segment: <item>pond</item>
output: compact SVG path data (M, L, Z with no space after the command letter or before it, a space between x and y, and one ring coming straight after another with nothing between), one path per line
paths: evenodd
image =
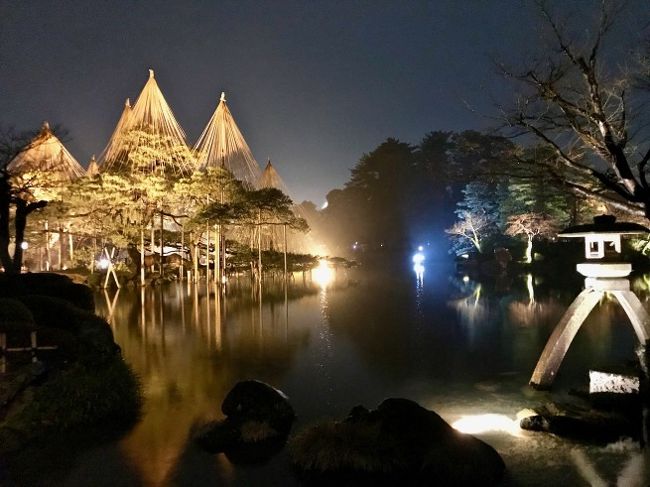
M590 316L568 352L552 394L534 391L526 385L552 328L583 285L580 279L571 277L561 285L528 275L490 277L477 281L442 264L430 265L418 275L407 265L339 269L330 277L317 272L294 274L285 289L283 278L267 279L261 290L246 278L231 278L224 296L213 283L177 283L141 290L125 289L96 294L97 311L109 321L126 360L141 378L146 399L142 418L127 434L89 446L67 463L63 472L56 476L56 485L237 486L296 485L286 449L262 466L235 466L223 455L209 455L190 442L191 430L201 423L222 417L219 404L235 382L255 377L285 391L298 415L293 433L323 418L342 418L357 403L374 408L386 397L408 397L435 411L450 423L472 415L496 414L497 428L476 435L499 450L508 468L507 485L598 485L598 479L610 484L636 478L647 486L650 462L638 445L626 440L606 447L588 447L546 435L524 432L513 426L517 412L553 400L562 400L572 387L586 387L588 368L607 367L634 360L635 335L621 308L605 299ZM647 279L640 276L633 287L646 305L648 298ZM46 474L34 478L47 485Z

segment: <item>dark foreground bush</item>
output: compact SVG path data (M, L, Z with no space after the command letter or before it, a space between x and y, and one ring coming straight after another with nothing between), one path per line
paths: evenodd
M80 427L110 422L116 425L132 422L138 415L141 402L140 386L136 377L123 360L108 323L89 310L92 300L86 299L90 292L87 287L74 284L64 276L34 274L15 277L16 288L8 288L9 280L0 278L0 296L12 294L13 298L0 299L0 329L16 334L18 340L25 329L35 329L38 334L38 343L56 346L56 351L38 352L38 362L22 366L16 361L10 364L10 373L0 375L0 453L20 448L31 440Z
M85 310L94 311L94 300L92 291L89 287L82 284L74 283L70 277L54 273L28 273L26 274L12 275L0 274L0 297L13 297L29 295L43 295L62 299L68 301L76 307Z
M0 423L0 451L9 451L20 447L30 440L78 427L92 425L101 422L111 422L117 425L131 422L138 417L141 404L140 386L135 376L117 354L114 359L99 368L90 369L77 362L64 370L53 370L46 373L47 378L29 386L9 407L6 415Z

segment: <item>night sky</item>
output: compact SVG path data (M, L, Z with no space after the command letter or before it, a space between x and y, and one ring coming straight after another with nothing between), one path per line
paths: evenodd
M506 101L512 94L494 67L492 58L516 62L532 53L542 38L539 18L530 2L495 0L445 0L428 2L336 1L240 1L224 2L191 0L163 2L125 1L0 1L0 122L21 129L35 129L44 120L64 125L69 131L68 148L85 167L91 155L101 153L129 96L133 103L147 79L149 66L155 70L158 84L193 145L215 108L221 91L226 91L230 108L261 167L270 156L296 202L308 198L320 205L329 189L342 186L359 157L390 135L416 144L427 131L481 129L495 126L496 103ZM622 50L640 42L650 7L647 0L630 1L611 43ZM597 1L565 2L563 16L575 20L593 17Z

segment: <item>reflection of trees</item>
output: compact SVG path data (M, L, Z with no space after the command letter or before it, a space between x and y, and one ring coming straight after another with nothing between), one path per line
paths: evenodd
M227 296L222 296L212 282L195 284L179 283L151 289L135 290L123 289L117 298L111 321L115 336L125 358L141 379L146 397L142 420L120 444L126 455L141 471L147 484L158 485L171 475L171 471L185 447L192 424L220 416L219 408L224 396L237 381L247 378L255 378L278 385L292 365L296 353L308 343L309 328L292 324L285 307L285 295L283 282L268 283L268 292L264 290L261 303L256 290L243 282L230 288ZM290 283L286 293L287 301L319 291L310 285L304 287L300 281ZM96 296L99 314L108 315L113 298L111 293L106 300L103 293Z
M466 296L457 299L453 299L448 302L448 306L456 311L458 315L460 323L472 331L483 322L487 319L488 310L485 300L481 300L482 284L471 280L466 281L464 280L452 279L452 283L458 288L461 294Z
M362 285L350 287L341 292L335 288L329 288L327 292L327 306L324 313L332 333L345 335L351 340L363 361L387 375L404 376L408 370L412 370L413 347L415 343L411 339L413 316L405 315L404 309L414 309L415 298L413 280L409 279L408 285L392 278L368 279Z

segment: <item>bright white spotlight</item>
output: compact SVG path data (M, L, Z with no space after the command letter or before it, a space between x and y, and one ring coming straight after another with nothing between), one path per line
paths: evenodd
M334 279L334 270L326 260L320 260L319 266L313 269L313 279L318 283L320 287L324 288L328 286Z
M421 245L419 246L418 247L418 251L421 252L423 251L423 246Z
M110 262L107 258L101 258L98 262L98 267L101 269L108 269Z
M415 265L423 265L421 264L425 261L425 257L423 253L419 252L418 252L413 255L412 260Z
M508 433L514 436L518 436L521 432L518 420L509 418L508 416L500 414L483 414L481 415L470 415L462 417L450 425L455 429L463 433L472 434L476 434L499 431Z
M29 246L27 242L26 241L22 241L20 245L21 249L23 250L27 250Z
M464 283L466 283L470 281L470 280L469 276L465 275L462 280L463 280Z

